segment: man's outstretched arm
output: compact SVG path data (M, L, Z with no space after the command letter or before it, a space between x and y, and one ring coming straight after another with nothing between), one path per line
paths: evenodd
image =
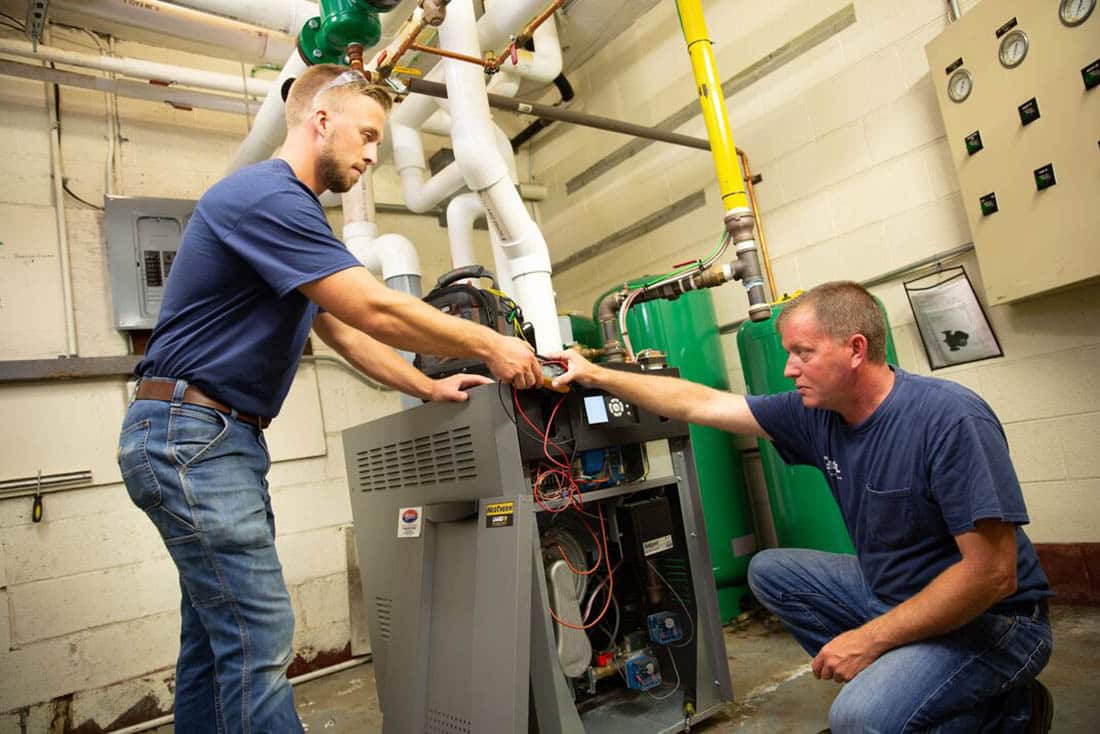
M603 389L654 413L695 424L708 426L738 434L769 438L751 413L744 396L714 389L682 379L609 369L593 364L574 351L568 350L547 356L568 362L568 371L553 380L555 386L565 385L575 381L583 386Z

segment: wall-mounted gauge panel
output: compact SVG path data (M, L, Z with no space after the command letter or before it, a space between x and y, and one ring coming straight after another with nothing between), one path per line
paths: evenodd
M1100 36L1100 12L1094 10L1098 0L991 0L977 3L926 45L928 64L980 269L988 304L995 305L1012 302L1088 282L1100 284L1100 259L1096 253L1100 229L1100 184L1100 130L1100 62L1097 41ZM1033 256L1034 242L1057 242L1040 259Z

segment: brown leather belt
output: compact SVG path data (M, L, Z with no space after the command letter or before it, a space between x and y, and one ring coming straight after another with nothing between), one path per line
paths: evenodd
M141 400L154 400L171 402L176 384L171 382L152 380L141 380L134 399ZM233 409L220 402L209 397L196 387L189 385L184 391L182 399L183 403L191 404L211 408L227 415L233 415ZM262 429L267 428L271 421L269 418L251 414L236 413L237 419Z

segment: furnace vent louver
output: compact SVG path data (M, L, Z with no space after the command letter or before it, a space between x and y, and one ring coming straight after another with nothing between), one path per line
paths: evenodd
M452 430L429 434L360 451L357 455L359 489L364 492L429 485L478 478L470 426L463 426Z
M427 708L426 734L470 734L472 725L468 719L450 714L433 708Z
M391 639L392 627L392 609L393 601L389 598L378 596L376 599L376 621L379 627L381 636L387 642Z

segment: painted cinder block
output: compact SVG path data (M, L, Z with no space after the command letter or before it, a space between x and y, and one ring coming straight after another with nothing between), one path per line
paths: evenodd
M812 142L779 159L766 170L770 179L779 179L787 202L794 201L839 182L848 180L872 166L862 123L857 121L821 135Z
M1097 529L1100 525L1100 478L1050 482L1028 483L1022 484L1031 522L1025 529L1032 541L1039 543L1078 543L1097 542L1100 538Z
M1055 421L1055 428L1059 436L1068 478L1072 480L1088 480L1100 478L1100 454L1097 450L1098 438L1100 434L1100 411L1094 411L1067 417Z
M972 240L961 197L957 194L951 194L945 197L900 213L885 220L885 235L892 257L893 267L902 267L919 260L965 244Z
M933 200L937 198L931 188L926 168L921 156L919 152L905 155L872 168L831 188L830 193L834 221L839 233L849 232L870 223L882 220Z
M915 149L944 137L946 133L935 98L935 90L930 79L925 79L898 97L866 116L864 126L872 161L878 163Z
M178 609L178 580L171 561L165 558L156 561L67 576L10 587L13 644L21 646L102 626L136 619ZM71 603L79 598L80 604Z
M1012 460L1018 479L1022 482L1034 482L1067 480L1067 470L1058 423L1061 419L1025 421L1004 425L1004 430L1009 443Z
M1094 368L1100 356L1100 345L1022 359L990 362L988 367L982 368L981 377L985 396L1004 423L1077 414L1082 411L1082 400L1098 394L1100 390L1100 373Z
M45 495L43 522L28 523L0 531L0 539L5 550L5 564L8 582L14 586L133 564L168 557L157 531L146 515L131 503L123 488L119 487L106 498L100 512L59 519L53 517L54 502L63 503L62 495L95 490L76 490L69 492ZM8 500L30 506L29 500Z

